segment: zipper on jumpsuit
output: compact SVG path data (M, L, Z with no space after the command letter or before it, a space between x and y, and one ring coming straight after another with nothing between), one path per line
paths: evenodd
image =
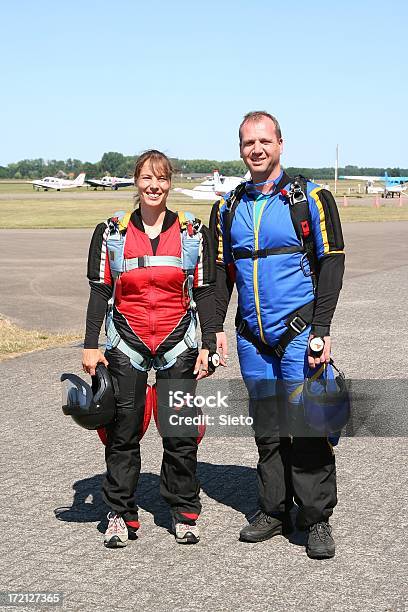
M254 200L253 208L254 241L254 249L259 250L259 234L261 218L266 204L269 199L263 195ZM264 335L261 314L260 310L259 293L258 264L258 259L253 259L253 285L257 318L260 335L262 342L266 343ZM260 205L259 214L257 219L257 209L256 209L258 202Z
M155 337L156 335L156 318L155 301L154 296L155 298L155 285L153 275L153 267L151 267L149 271L150 275L150 284L149 282L151 288L150 293L150 298L149 302L150 308L149 307L150 313L150 327L152 343L151 342L152 350L152 354L154 355L157 349Z

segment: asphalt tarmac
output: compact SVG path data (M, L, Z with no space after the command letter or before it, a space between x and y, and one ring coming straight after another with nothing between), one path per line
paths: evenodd
M152 423L142 443L142 473L138 490L141 524L139 539L122 550L106 550L102 544L106 510L99 492L104 469L103 448L95 434L81 429L61 413L59 376L62 371L80 372L81 347L75 345L26 355L0 363L3 432L0 458L3 469L2 490L2 564L0 592L64 592L64 610L133 610L152 611L183 610L352 611L404 612L408 609L407 568L407 438L398 433L398 422L390 431L380 428L374 438L368 427L363 435L342 439L336 451L339 503L331 520L337 545L336 558L324 562L307 559L302 534L297 533L289 540L280 536L256 545L239 543L238 532L257 505L255 480L256 450L251 437L207 435L199 449L199 475L202 486L201 543L191 547L178 546L169 532L170 516L159 494L161 443ZM408 361L408 329L406 323L408 292L408 223L345 223L344 230L347 248L347 274L333 325L333 354L349 378L370 381L385 389L392 387L395 412L408 415L406 399L401 389L406 387ZM9 230L0 232L3 268L0 312L23 327L54 330L82 330L87 299L86 260L90 230ZM215 376L221 381L240 377L233 340L229 369L218 370ZM394 422L393 404L389 402L380 415L382 422ZM228 316L227 333L233 338L233 305Z

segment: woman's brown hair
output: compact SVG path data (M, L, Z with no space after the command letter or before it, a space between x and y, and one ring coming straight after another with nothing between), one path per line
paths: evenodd
M154 150L147 150L137 159L134 172L134 181L136 182L140 175L143 166L147 161L150 162L151 168L155 175L160 175L164 176L170 181L172 177L173 169L169 158L162 152L152 149Z

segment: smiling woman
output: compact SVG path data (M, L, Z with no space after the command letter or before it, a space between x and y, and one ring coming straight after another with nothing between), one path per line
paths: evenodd
M141 155L136 164L134 178L138 194L138 208L128 213L119 213L96 227L89 250L88 273L91 289L87 315L86 332L82 364L84 371L94 376L97 363L107 366L116 388L116 419L105 429L107 474L103 486L104 500L111 510L105 540L106 547L123 547L139 527L135 492L141 465L139 444L149 407L157 401L158 422L162 430L169 425L169 399L160 385L156 392L149 388L146 396L148 371L154 367L157 381L182 380L194 394L196 381L209 375L209 353L214 353L216 348L214 287L215 281L215 256L209 231L193 214L171 212L166 205L171 185L172 169L169 159L160 151L150 150ZM199 429L186 435L177 430L163 436L163 459L161 475L161 493L172 509L175 540L180 543L197 543L199 539L197 520L201 508L196 470ZM98 348L98 338L106 312L107 349L104 355ZM203 347L199 351L196 340L196 312L200 320Z
M166 209L166 202L171 186L172 168L169 160L165 155L158 151L154 150L150 150L141 155L136 164L134 174L134 179L138 192L140 207L145 233L152 239L157 237L160 233Z

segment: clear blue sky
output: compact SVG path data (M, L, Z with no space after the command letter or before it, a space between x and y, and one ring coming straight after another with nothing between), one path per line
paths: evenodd
M278 116L286 143L283 164L303 166L333 166L336 142L340 147L340 164L408 167L407 88L407 56L406 29L408 9L404 0L385 2L353 0L334 3L320 0L281 2L281 7L271 0L194 2L188 1L72 0L64 3L44 0L3 0L1 10L2 32L0 41L2 94L0 104L0 165L26 158L64 159L70 157L95 162L107 151L117 151L130 155L154 146L180 158L238 159L237 128L244 112L263 108Z

